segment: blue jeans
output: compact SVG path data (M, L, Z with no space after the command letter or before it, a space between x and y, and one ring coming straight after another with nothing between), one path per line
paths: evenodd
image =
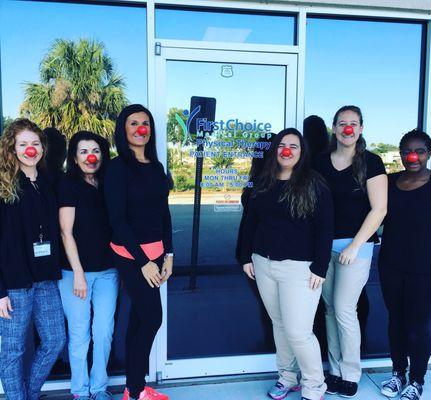
M73 294L74 271L62 270L63 279L58 282L65 314L68 322L68 347L71 371L71 391L73 395L85 396L106 390L108 382L108 377L106 369L109 358L114 327L114 318L119 282L118 274L115 268L99 272L85 272L87 284L87 298L83 300ZM90 330L92 330L93 348L93 363L90 374L88 374L87 359L88 350L91 337ZM93 319L91 327L91 308L93 308Z
M26 289L16 289L8 290L8 294L13 310L11 314L11 319L0 318L0 332L1 336L0 355L0 376L7 399L14 400L35 400L39 399L40 390L50 372L52 367L63 348L66 340L63 309L56 281L34 282L33 287ZM41 341L33 357L28 379L24 379L23 366L23 358L27 333L31 322L34 322Z

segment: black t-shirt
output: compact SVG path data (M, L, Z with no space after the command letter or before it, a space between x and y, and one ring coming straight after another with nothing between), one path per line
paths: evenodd
M431 261L429 257L429 251L431 247L431 239L429 233L431 225L431 181L416 189L412 190L402 190L397 187L396 182L402 173L389 174L388 211L384 221L384 227L380 252L379 257L379 267L392 268L412 273L425 274L431 274Z
M103 191L88 183L81 179L76 180L69 177L65 177L60 182L57 187L59 208L64 207L75 207L75 217L73 229L73 235L76 243L81 264L85 272L91 272L102 271L113 267L112 255L109 244L111 236L111 232L104 198ZM64 269L72 270L64 251L63 250L63 255L62 260Z
M334 168L331 160L330 153L325 153L316 157L314 164L315 169L325 178L332 193L335 213L335 226L334 239L341 239L354 238L361 226L371 208L367 193L362 189L353 177L353 169L352 165L340 171ZM366 178L367 180L379 175L386 174L383 162L380 157L368 151L365 152L366 166ZM378 238L376 232L370 237L369 242L378 242Z
M319 183L316 209L314 213L304 218L293 217L290 212L290 208L285 201L278 201L285 185L289 185L288 181L279 180L272 188L267 191L249 199L248 206L248 211L245 218L241 250L241 264L251 262L252 252L279 262L288 259L300 261L311 261L310 270L321 277L325 277L330 257L333 234L333 207L330 192L323 184Z

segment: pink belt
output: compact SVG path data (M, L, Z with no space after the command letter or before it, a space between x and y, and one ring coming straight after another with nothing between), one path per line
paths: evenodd
M164 252L164 247L162 241L157 241L159 242L154 242L146 244L140 244L141 248L149 260L153 261L161 256ZM128 251L125 246L117 245L111 242L110 245L113 251L120 256L130 259L134 260L134 258Z

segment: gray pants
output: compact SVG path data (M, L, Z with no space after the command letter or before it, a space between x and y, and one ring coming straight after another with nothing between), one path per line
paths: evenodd
M328 343L328 354L330 370L330 374L341 377L345 380L353 382L359 382L361 375L360 355L361 335L359 322L357 316L357 303L363 288L368 280L370 269L371 259L357 259L353 264L343 265L338 262L339 253L333 252L325 281L323 285L322 296L325 303L326 326Z
M296 386L298 382L298 373L301 373L302 396L314 400L320 400L326 390L319 343L312 330L316 311L321 293L321 288L314 290L309 289L309 281L311 273L309 269L311 262L289 260L275 261L253 254L252 258L255 271L256 280L261 297L272 322L276 348L277 366L281 382L287 386Z

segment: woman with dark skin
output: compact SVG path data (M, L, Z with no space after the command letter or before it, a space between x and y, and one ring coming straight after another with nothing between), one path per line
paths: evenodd
M431 199L431 172L427 167L431 152L431 139L427 134L418 130L413 130L402 137L400 144L400 155L405 170L389 175L388 213L385 220L379 262L379 269L382 292L389 315L389 324L388 329L391 357L393 365L392 377L382 383L381 393L387 397L395 397L401 394L401 400L419 400L423 392L424 378L431 352L431 264L429 260L431 215L430 209ZM410 359L409 383L407 386L406 371L409 364Z

